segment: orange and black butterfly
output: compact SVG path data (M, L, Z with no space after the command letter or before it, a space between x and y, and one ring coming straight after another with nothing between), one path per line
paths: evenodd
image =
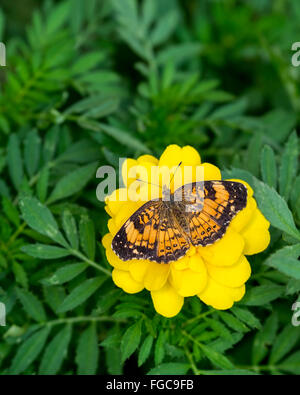
M196 182L184 185L176 190L166 202L163 198L151 200L144 204L128 219L115 236L112 242L112 248L119 258L125 261L135 259L143 259L163 263L175 261L184 256L191 246L206 246L212 244L221 238L225 233L227 228L234 216L246 206L247 198L247 189L242 183L230 181L205 181L203 182Z

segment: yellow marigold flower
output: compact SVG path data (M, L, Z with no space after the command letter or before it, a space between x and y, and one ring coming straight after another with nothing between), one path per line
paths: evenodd
M151 167L158 165L158 169L165 167L174 170L181 160L183 166L190 166L194 169L199 166L203 171L204 180L221 180L221 172L217 167L209 163L201 163L201 158L197 151L190 146L180 147L176 145L170 145L165 150L159 160L149 155L143 155L136 160L128 158L123 166L122 173L125 188L118 189L106 199L106 211L112 217L108 222L109 232L103 238L102 242L105 248L108 261L113 268L112 276L114 283L128 293L136 293L141 291L145 288L150 291L155 309L158 313L166 317L173 317L179 313L183 305L185 297L197 295L202 302L215 308L222 310L231 308L234 302L241 300L245 292L245 283L250 276L251 272L250 264L245 256L258 253L266 249L270 241L269 224L257 207L251 187L244 180L231 180L243 183L247 188L247 206L235 216L228 227L224 236L213 244L205 247L192 247L183 258L166 264L143 260L122 261L113 251L111 246L113 238L120 228L131 215L149 199L149 184ZM136 201L128 200L128 191L137 179L142 180L146 180L140 187L140 199ZM130 169L135 167L141 170L132 175ZM192 181L197 181L197 174L193 171ZM171 188L172 192L175 187L173 182ZM157 188L158 195L161 189Z

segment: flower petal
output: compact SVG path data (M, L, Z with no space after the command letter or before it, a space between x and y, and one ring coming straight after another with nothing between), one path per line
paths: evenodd
M137 177L129 177L129 175L130 169L138 165L138 161L130 158L128 158L123 162L122 167L122 178L125 185L125 186L129 186Z
M270 242L270 234L268 230L270 223L265 218L259 210L260 209L256 209L254 213L253 217L249 224L242 230L242 235L245 241L244 254L249 255L255 254L260 252L266 249Z
M144 278L144 284L146 289L150 291L156 291L162 288L165 284L168 278L170 270L170 264L161 264L154 262L149 261L148 267Z
M213 279L209 275L208 279L208 283L206 287L203 292L197 295L204 303L211 306L216 309L223 310L231 308L234 302L240 300L243 296L245 292L245 286L243 285L240 287L234 288L226 287L218 283Z
M110 233L108 233L104 235L102 239L102 243L105 249L109 248L110 246L111 248L111 245L113 237Z
M143 164L145 162L149 162L153 164L154 165L158 165L158 159L151 155L144 155L140 156L137 160L137 161L139 164Z
M106 250L106 256L109 263L109 264L115 268L128 271L129 269L129 261L122 261L113 251L110 245Z
M128 198L127 189L125 188L121 188L116 190L104 200L107 206L106 211L112 216L116 215L118 212L123 206L124 202L127 202Z
M201 164L201 159L199 154L197 150L190 146L184 146L181 151L181 160L183 165L186 166L197 166Z
M181 159L181 150L182 150L180 146L173 144L175 145L169 145L164 151L161 156L159 160L159 165L160 167L165 166L172 168L173 166L177 166L180 163Z
M160 314L168 318L176 316L180 311L183 305L184 298L178 294L172 286L167 282L164 287L157 291L152 291L151 294L155 310Z
M131 294L136 293L141 291L144 287L142 283L139 283L132 278L129 272L121 270L115 269L114 269L112 273L112 278L115 284L126 292Z
M204 169L204 179L205 181L212 180L221 180L221 173L218 167L215 166L209 163L203 163L202 165Z
M149 266L149 261L145 260L132 260L134 261L130 261L129 268L130 273L134 280L144 283L144 278L146 274L147 270Z
M209 246L203 247L198 247L198 251L204 259L204 260L213 265L220 266L228 266L232 265L237 262L242 254L245 242L242 236L229 227L226 232L222 239Z
M235 218L234 217L230 225L232 228L238 232L240 232L251 220L255 210L257 207L256 201L252 198L248 198L247 204L245 208L237 214Z
M171 285L175 288L179 295L186 297L189 296L193 296L202 291L205 287L207 283L207 272L206 267L201 257L197 254L190 258L190 261L194 261L190 266L194 267L198 270L196 272L190 268L183 270L176 270L172 265L171 276Z
M249 278L251 274L251 269L250 265L248 261L243 254L239 261L235 264L231 266L223 267L206 264L207 270L210 277L220 284L229 287L241 287Z

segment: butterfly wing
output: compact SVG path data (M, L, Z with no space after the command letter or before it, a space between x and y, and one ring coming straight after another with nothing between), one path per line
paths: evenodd
M246 207L247 199L247 188L241 183L229 181L204 181L204 183L193 183L183 186L185 192L179 191L183 197L183 204L185 207L185 213L182 213L185 218L191 243L196 246L200 245L204 246L212 244L224 235L228 226L237 213Z
M179 226L175 222L168 207L161 201L152 200L146 203L141 207L128 219L115 236L112 242L112 249L120 259L125 261L135 259L143 259L153 261L160 263L162 262L167 263L178 259L183 256L189 248L190 244L187 238L182 233Z

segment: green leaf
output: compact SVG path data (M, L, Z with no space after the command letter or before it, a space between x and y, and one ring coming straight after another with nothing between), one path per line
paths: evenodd
M140 342L141 336L141 323L140 321L135 324L129 327L126 331L122 338L121 343L121 347L122 361L124 361L132 355L137 348Z
M97 166L97 163L92 163L85 166L79 168L69 173L61 178L56 185L49 198L48 201L49 204L62 199L73 195L81 190L90 180L95 174Z
M214 349L203 344L201 344L200 348L208 359L212 362L212 364L223 369L233 369L234 365L230 362L228 358L214 350Z
M20 288L16 288L16 293L18 298L22 304L24 309L29 316L35 320L39 322L47 321L46 320L46 314L43 306L39 299L34 295L30 292Z
M48 166L44 166L40 173L37 183L36 189L37 193L37 196L41 202L45 202L47 195L49 180L49 175L50 171Z
M27 254L33 257L43 259L56 259L64 257L70 255L70 252L64 248L48 245L36 243L37 244L31 244L21 247L21 250Z
M150 354L152 347L153 343L153 339L152 335L148 335L144 341L140 349L138 357L138 365L139 367L144 364L145 360L146 361Z
M154 356L155 365L160 365L163 360L165 353L165 333L164 331L160 331L155 345Z
M94 52L89 52L80 56L80 57L72 66L72 67L71 71L73 75L80 74L87 72L91 69L95 67L101 62L104 60L105 56L105 52L102 52L96 51ZM84 100L90 100L93 98L87 98L89 99L85 99L81 100L81 102ZM67 111L68 115L70 112L70 107ZM71 107L78 105L78 103L74 103L76 104Z
M13 261L12 268L16 281L19 284L23 287L26 288L28 287L28 278L26 272L23 267L22 265L15 261ZM1 254L0 256L0 266L1 264Z
M201 368L201 374L206 375L258 375L258 373L248 370L244 369L240 369L224 370L202 370Z
M275 189L276 189L277 185L277 171L276 160L275 155L273 150L269 145L265 145L261 153L261 168L262 178L264 182Z
M262 138L261 134L257 132L253 136L250 141L245 159L245 165L246 167L253 175L258 176L259 170L259 160L261 149L262 142Z
M263 183L257 180L255 183L255 187L254 192L258 202L258 205L264 215L271 223L275 227L287 233L296 239L300 240L300 235L295 225L293 217L291 211L290 211L286 202L274 189Z
M66 247L68 244L59 230L57 223L54 218L50 210L44 205L35 198L33 197L25 197L21 199L19 204L23 218L31 228L40 233L46 236L60 244Z
M288 201L290 194L295 178L297 174L298 164L298 139L296 133L297 132L293 132L286 143L284 151L281 159L281 163L279 175L279 186L280 194Z
M186 374L189 369L189 364L181 363L171 362L169 363L165 363L157 366L151 369L147 374L148 375L182 375Z
M60 370L62 363L64 359L67 355L68 348L72 333L72 328L70 325L66 325L62 330L58 332L48 345L43 355L39 369L39 374L46 375L54 375Z
M257 286L249 290L242 300L241 303L251 306L259 306L264 305L280 297L284 292L284 287L274 284L270 284L268 285L263 285Z
M2 201L2 203L3 211L9 220L17 227L19 227L20 223L20 221L19 214L17 209L7 197L3 196Z
M64 266L57 269L55 273L45 281L49 284L56 285L65 283L72 280L73 279L85 270L88 266L86 263L75 263L71 264L68 264Z
M81 335L78 344L76 352L76 363L78 368L77 370L77 374L82 375L95 375L98 367L99 350L97 334L96 329L96 325L92 323Z
M44 160L45 163L49 162L53 159L56 149L59 137L60 129L58 125L56 125L49 129L49 130L46 135L43 152L43 156Z
M38 168L40 157L41 144L41 140L36 130L32 130L32 131L28 133L24 142L24 159L26 168L29 176L32 177L36 172Z
M299 259L300 255L300 244L291 246L287 246L277 251L273 254L269 256L267 260L264 263L265 265L270 266L289 276L293 277L295 279L300 280L300 263Z
M252 314L249 310L240 308L241 307L234 306L231 310L236 317L240 320L247 324L249 326L253 328L260 329L261 327L260 321Z
M154 46L159 45L166 41L172 34L176 28L178 24L179 19L177 10L172 10L170 12L158 19L158 21L155 27L152 31L150 35L150 39L152 43Z
M150 150L142 142L137 139L131 134L128 132L102 123L98 123L93 121L89 121L81 120L80 122L81 126L99 133L99 132L103 132L117 141L121 144L142 153L150 153ZM96 133L93 137L97 137Z
M278 318L277 313L273 313L266 321L262 328L255 336L253 344L252 353L252 362L255 366L260 363L268 353L268 348L273 344L276 334L278 327Z
M286 359L282 362L281 362L279 367L280 369L296 375L300 375L300 351L297 351L291 355Z
M275 339L274 344L272 348L271 353L269 360L269 364L274 365L285 356L288 352L292 350L292 349L299 340L300 332L298 327L294 327L290 322Z
M86 254L89 259L94 260L95 254L95 230L93 221L86 215L82 215L80 221L79 225L80 239L83 250Z
M18 136L15 134L11 134L8 141L7 150L7 161L9 174L13 184L18 191L21 186L23 178L23 167L22 156L20 148L20 142Z
M58 308L61 304L65 298L66 296L64 288L60 286L44 286L43 289L44 296L46 301L53 311L55 313L56 313Z
M29 338L24 341L22 345L18 347L18 350L13 360L12 364L10 368L10 374L17 375L25 371L32 362L34 362L42 350L46 342L48 336L50 332L50 327L47 326L32 334Z
M92 140L82 139L73 144L69 147L60 155L56 159L56 163L60 164L65 162L80 163L90 163L99 159L101 155L99 148Z
M77 230L76 222L73 216L69 210L64 210L63 212L62 219L62 223L64 231L70 244L72 248L78 250L79 244Z
M66 298L61 305L58 310L59 313L62 313L71 310L75 308L86 301L103 283L107 279L104 277L98 277L86 280L75 288Z
M46 29L46 35L50 35L59 30L64 23L66 21L70 14L70 9L71 3L69 2L61 2L63 3L57 5L53 8L48 16L47 20Z
M231 328L239 332L246 332L249 330L247 326L242 322L231 314L223 311L218 311L217 313L226 324Z

